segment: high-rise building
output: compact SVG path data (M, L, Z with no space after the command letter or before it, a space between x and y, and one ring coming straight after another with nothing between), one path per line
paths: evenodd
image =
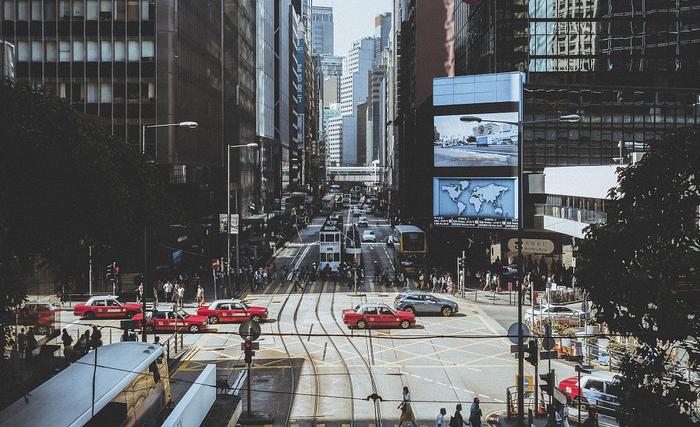
M0 39L0 79L15 79L15 47L10 43Z
M375 16L375 31L374 35L375 41L375 62L380 62L383 51L389 48L391 39L392 21L392 14L389 12Z
M0 40L15 46L15 76L18 81L30 81L63 99L77 111L99 117L109 124L112 132L137 147L145 140L146 152L177 187L181 205L185 206L191 223L221 212L226 205L225 181L226 145L255 141L255 108L256 90L255 67L255 3L251 0L177 0L129 0L37 1L13 0L4 2L0 12ZM239 196L239 211L244 219L252 213L248 206L257 200L259 191L256 153L249 151L232 157L233 169L232 180ZM200 125L196 130L166 127L143 129L148 125L177 123L182 121L195 121Z
M343 117L342 117L339 104L332 104L329 106L324 108L324 126L326 137L326 144L327 166L339 166L341 163L341 150L343 123Z
M354 42L344 62L343 73L341 80L341 111L344 118L343 131L342 165L353 166L361 165L357 160L364 157L364 153L358 154L359 147L365 145L364 141L357 142L358 135L357 130L358 124L356 110L358 105L366 102L369 86L369 72L375 63L375 38L367 37Z
M312 6L312 48L315 53L323 55L334 55L334 30L333 7Z

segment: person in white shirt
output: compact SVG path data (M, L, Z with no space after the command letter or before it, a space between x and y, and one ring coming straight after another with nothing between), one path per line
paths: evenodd
M171 299L171 293L173 289L173 285L168 279L164 285L163 284L164 297L164 301L169 302Z
M441 408L439 413L436 418L436 427L448 427L448 423L447 425L445 421L446 410L445 408Z

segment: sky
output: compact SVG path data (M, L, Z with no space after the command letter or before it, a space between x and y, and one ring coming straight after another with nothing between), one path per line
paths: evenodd
M334 10L334 45L335 55L340 56L346 56L353 42L364 37L374 35L374 17L385 12L390 12L392 8L392 0L312 0L314 6L331 6Z

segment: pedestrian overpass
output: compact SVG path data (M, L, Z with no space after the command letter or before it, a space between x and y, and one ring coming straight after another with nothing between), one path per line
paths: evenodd
M333 182L337 183L341 182L370 183L377 184L380 182L381 174L381 168L372 166L366 167L327 167L327 175L329 182Z

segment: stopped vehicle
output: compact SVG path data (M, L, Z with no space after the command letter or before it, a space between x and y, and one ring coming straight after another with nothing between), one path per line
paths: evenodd
M415 314L408 312L395 310L385 304L377 303L365 303L357 305L354 309L345 309L342 313L342 317L345 324L350 328L362 329L371 328L385 328L398 327L405 329L415 326Z
M133 303L123 303L115 296L93 296L87 302L75 305L73 311L75 316L83 318L92 319L106 318L119 319L131 318L142 310L141 304Z
M259 322L267 320L268 316L268 310L264 307L251 306L241 300L235 299L228 299L224 300L218 300L214 301L207 306L199 307L196 314L207 318L210 324L223 323L233 323L242 322L248 320L252 320Z

